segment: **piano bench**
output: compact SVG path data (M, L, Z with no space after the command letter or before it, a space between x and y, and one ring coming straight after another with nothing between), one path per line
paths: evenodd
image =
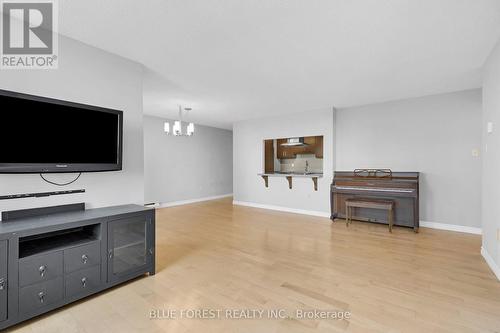
M392 232L393 223L394 215L394 210L395 202L392 200L386 200L364 199L345 199L346 213L346 227L352 222L352 208L366 208L387 210L388 214L389 231Z

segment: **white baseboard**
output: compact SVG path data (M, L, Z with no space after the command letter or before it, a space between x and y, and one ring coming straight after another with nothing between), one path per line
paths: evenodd
M189 204L206 201L215 200L223 198L232 197L233 195L231 192L230 194L226 194L214 196L198 198L179 201L169 202L159 204L159 207L162 208L170 207Z
M420 221L420 227L425 227L435 229L445 230L452 231L467 233L482 235L482 230L481 228L466 226L448 224L432 222L424 221Z
M325 217L331 217L329 212L314 211L298 209L290 208L286 207L263 204L250 202L238 201L234 200L232 204L237 205L266 209L294 213L314 216ZM420 221L420 226L435 229L445 230L468 233L482 235L482 230L481 228L465 226L455 225L424 221Z
M322 217L330 217L330 213L328 212L315 211L298 209L291 208L264 204L254 203L250 202L236 201L233 200L233 205L237 205L250 207L257 208L273 210L299 214L315 216Z
M495 262L490 255L483 246L482 248L481 246L481 254L490 268L493 272L497 278L499 281L500 279L500 268Z

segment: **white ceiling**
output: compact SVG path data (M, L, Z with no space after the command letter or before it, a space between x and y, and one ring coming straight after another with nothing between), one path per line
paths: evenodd
M168 117L175 117L178 103L193 107L191 118L198 123L231 129L233 122L245 119L304 111L333 106L343 107L480 87L480 70L487 56L500 36L500 0L234 0L83 0L59 0L60 33L141 63L146 67L144 101L144 113Z

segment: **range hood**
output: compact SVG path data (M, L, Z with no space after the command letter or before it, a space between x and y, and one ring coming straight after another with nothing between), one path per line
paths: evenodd
M304 146L308 145L304 143L304 137L298 137L296 138L288 138L286 143L282 143L281 146Z

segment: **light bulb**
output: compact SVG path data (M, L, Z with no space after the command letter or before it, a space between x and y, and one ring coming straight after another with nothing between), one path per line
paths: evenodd
M194 133L194 122L193 124L192 122L188 124L187 129L187 134L188 136L192 136Z
M173 128L173 133L175 136L179 136L182 135L181 122L179 121L175 121Z

